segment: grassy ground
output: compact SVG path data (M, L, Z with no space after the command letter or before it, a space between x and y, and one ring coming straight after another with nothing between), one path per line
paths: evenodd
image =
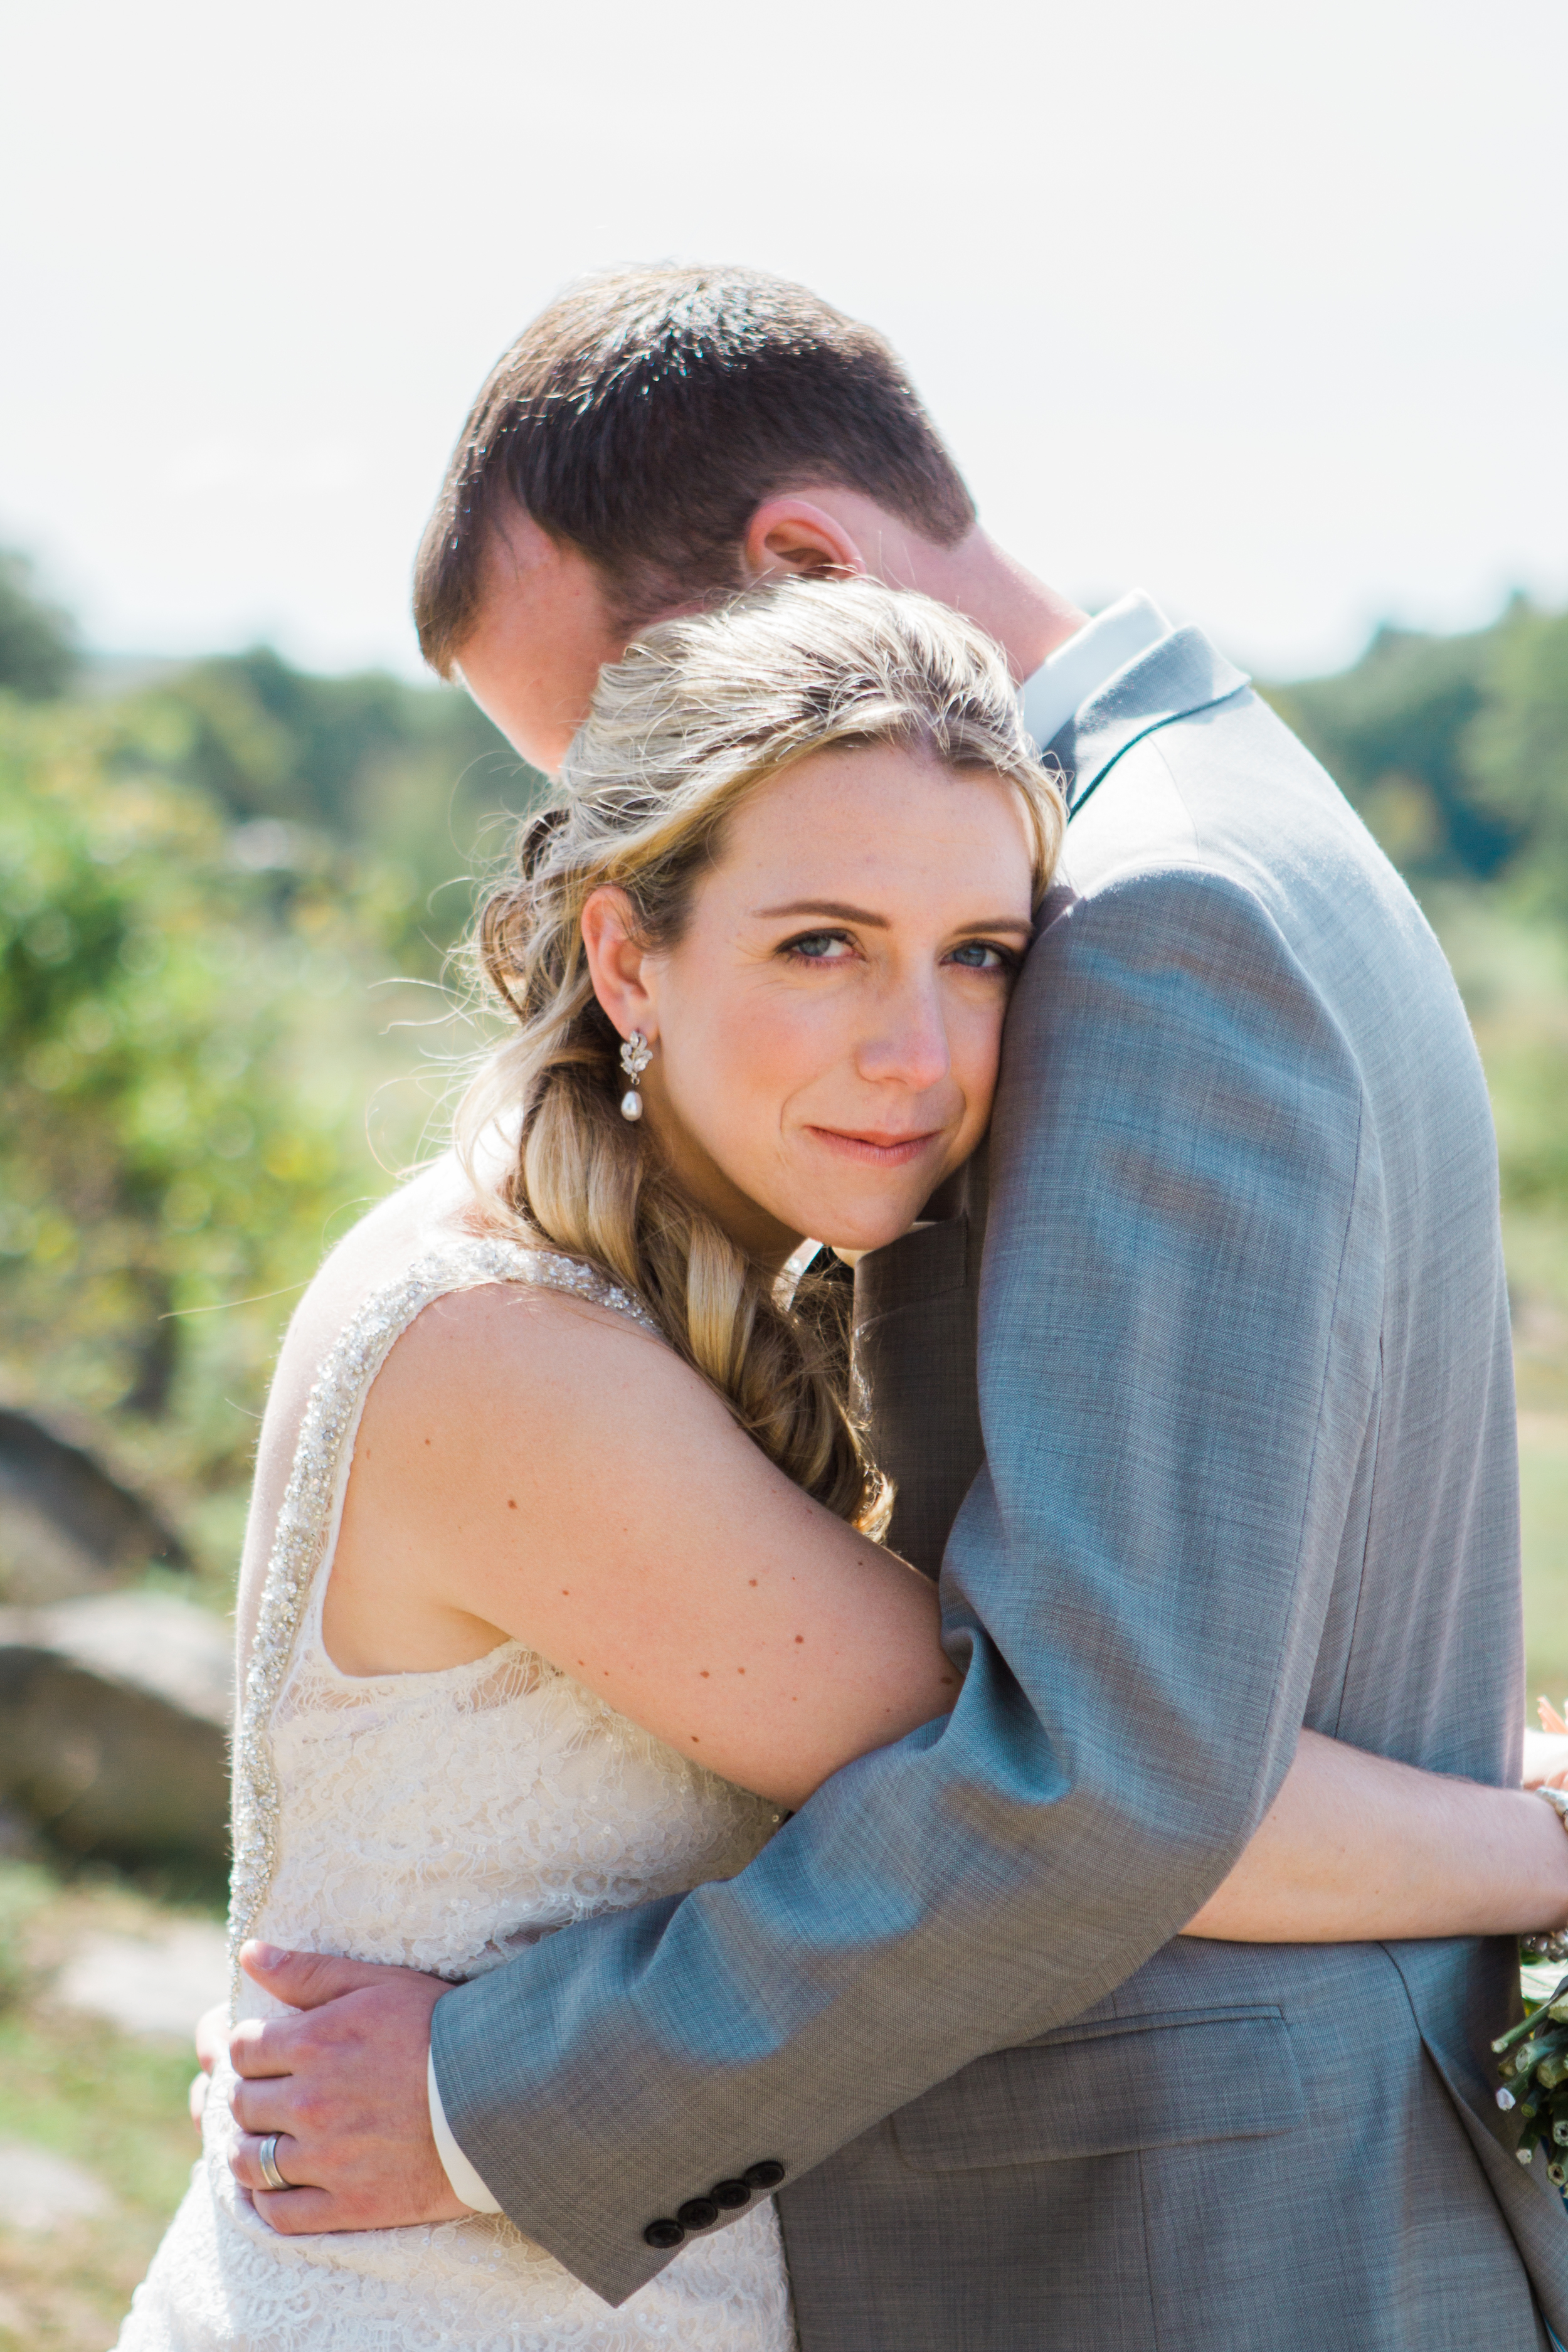
M187 2180L196 2147L185 2109L185 2088L193 2069L188 2050L131 2039L103 2022L58 2010L47 1997L52 1975L82 1935L94 1931L132 1936L166 1923L172 1913L142 1893L107 1875L68 1883L30 1865L0 1861L0 2137L49 2150L86 2168L112 2200L104 2214L42 2233L15 2232L0 2212L0 2352L100 2352L112 2342L130 2299Z

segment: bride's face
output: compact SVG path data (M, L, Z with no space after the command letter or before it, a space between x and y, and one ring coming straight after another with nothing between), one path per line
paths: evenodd
M674 948L647 952L628 934L626 900L608 887L589 898L583 926L599 999L622 1034L642 1029L654 1049L640 1085L646 1117L684 1181L737 1239L764 1260L782 1261L805 1234L848 1251L875 1249L908 1229L934 1189L973 1151L990 1115L1007 993L1032 934L1030 837L1017 796L1004 781L889 745L816 753L764 785L735 814Z

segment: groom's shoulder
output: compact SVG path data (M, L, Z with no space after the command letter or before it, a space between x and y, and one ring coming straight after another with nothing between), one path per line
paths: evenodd
M1368 1081L1404 1102L1416 1061L1437 1083L1472 1086L1474 1048L1445 955L1411 894L1328 773L1261 698L1249 689L1150 731L1092 781L1068 824L1061 872L1010 1017L1010 1032L1056 1038L1074 1027L1076 1054L1108 1063L1139 1053L1184 1066L1204 1050L1226 1059L1238 1050L1287 1067L1303 1057L1335 1080L1348 1105Z
M1441 953L1409 891L1331 775L1261 698L1248 688L1215 705L1159 726L1129 747L1073 803L1056 892L1046 908L1047 924L1085 901L1105 900L1104 913L1142 920L1167 899L1202 931L1212 923L1284 948L1307 979L1321 964L1323 975L1363 965L1430 965Z
M1260 696L1247 687L1214 705L1162 722L1134 741L1098 775L1068 781L1070 814L1062 856L1062 876L1080 896L1121 870L1177 863L1195 872L1283 883L1304 854L1336 869L1361 868L1384 876L1393 872L1331 777Z

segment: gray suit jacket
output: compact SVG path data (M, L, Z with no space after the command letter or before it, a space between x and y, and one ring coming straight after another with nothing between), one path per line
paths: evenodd
M1483 1080L1450 974L1415 906L1323 772L1194 630L1180 630L1120 674L1054 746L1074 781L1068 870L1015 996L991 1141L989 1213L929 1227L867 1263L859 1304L886 1458L905 1486L899 1536L921 1566L941 1564L947 1640L968 1671L952 1717L836 1775L738 1880L552 1937L438 2005L435 2063L455 2132L518 2224L614 2302L668 2259L643 2233L749 2167L784 2168L783 2216L805 2351L1218 2351L1278 2341L1342 2352L1542 2341L1532 2299L1568 2334L1568 2222L1544 2180L1520 2168L1491 2097L1485 2040L1510 2012L1510 1950L1500 1944L1243 1948L1176 1939L1235 1859L1279 1784L1303 1723L1395 1757L1495 1781L1515 1775L1522 1707L1512 1390L1491 1126Z

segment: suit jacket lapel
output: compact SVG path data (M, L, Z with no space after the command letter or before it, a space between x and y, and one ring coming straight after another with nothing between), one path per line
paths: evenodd
M1248 686L1247 677L1218 653L1201 630L1191 625L1173 632L1120 671L1082 706L1047 747L1047 756L1060 765L1068 776L1069 811L1075 816L1123 753L1150 731L1227 699Z

